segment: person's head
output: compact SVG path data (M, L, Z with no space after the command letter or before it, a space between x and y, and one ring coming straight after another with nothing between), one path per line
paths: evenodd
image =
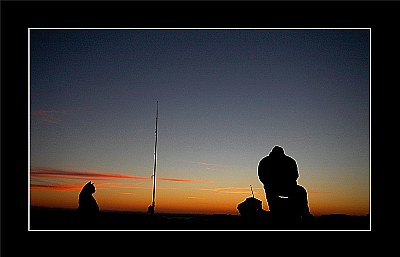
M271 154L276 155L284 155L285 153L284 154L284 149L280 146L278 145L276 145L272 148L271 153Z

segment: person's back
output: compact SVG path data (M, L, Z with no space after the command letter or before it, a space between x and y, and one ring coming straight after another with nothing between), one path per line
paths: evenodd
M295 160L292 157L285 155L283 148L275 145L271 152L260 161L258 167L258 177L264 186L266 197L270 211L274 213L297 216L299 217L310 214L308 206L307 193L304 187L297 184L297 180L299 176L297 164Z
M269 155L263 158L260 162L258 168L258 174L260 181L264 184L264 188L279 195L286 196L293 187L297 185L297 180L299 176L298 171L297 164L295 160L289 156L285 155L283 148L279 146L275 146L272 150Z

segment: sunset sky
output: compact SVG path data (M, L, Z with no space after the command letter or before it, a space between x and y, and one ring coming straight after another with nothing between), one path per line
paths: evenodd
M155 213L215 213L238 214L237 205L251 195L250 184L253 188L255 197L263 201L263 209L268 210L263 187L257 176L258 162L276 145L282 146L287 154L297 160L300 176L297 182L307 188L310 210L314 215L338 213L363 216L370 212L370 133L370 93L370 29L364 29L85 29L33 29L29 29L29 95L28 122L30 134L28 143L30 163L28 170L30 206L77 208L79 191L90 180L95 183L97 191L93 194L102 210L121 210L145 212L152 201L152 179L154 155L156 103L159 102L156 204Z

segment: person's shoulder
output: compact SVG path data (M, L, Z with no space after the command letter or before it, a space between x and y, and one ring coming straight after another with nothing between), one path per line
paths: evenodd
M296 163L296 160L292 157L288 155L286 155L286 159L291 161L292 162Z
M265 156L261 158L260 163L263 162L267 161L270 157L271 156L266 155L268 156Z
M265 157L261 158L258 165L260 166L264 164L268 161L268 157L267 159L268 156L263 156Z

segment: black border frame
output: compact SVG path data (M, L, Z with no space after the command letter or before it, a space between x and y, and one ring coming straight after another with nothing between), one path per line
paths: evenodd
M396 61L393 53L397 43L396 34L399 6L398 2L353 1L321 2L315 1L303 2L299 1L267 2L259 1L239 2L217 1L213 2L157 1L144 2L140 1L89 1L85 2L73 1L1 1L1 7L1 143L1 230L2 250L10 250L13 241L39 243L43 238L56 245L63 244L50 231L45 235L38 232L27 232L27 183L26 179L27 163L27 119L26 115L28 94L27 89L27 44L28 28L52 27L79 28L164 27L203 28L207 27L262 28L268 27L303 28L371 28L372 43L371 86L371 188L371 212L372 230L367 235L384 232L395 220L389 220L391 202L386 196L391 195L392 188L386 185L387 161L376 156L392 141L388 130L381 127L394 121L388 112L394 109L395 101L388 101L396 68L390 65ZM23 254L25 247L12 247L13 255ZM143 233L140 241L149 242L154 235ZM101 236L90 234L100 244L104 235L100 232ZM185 238L185 232L179 238Z

